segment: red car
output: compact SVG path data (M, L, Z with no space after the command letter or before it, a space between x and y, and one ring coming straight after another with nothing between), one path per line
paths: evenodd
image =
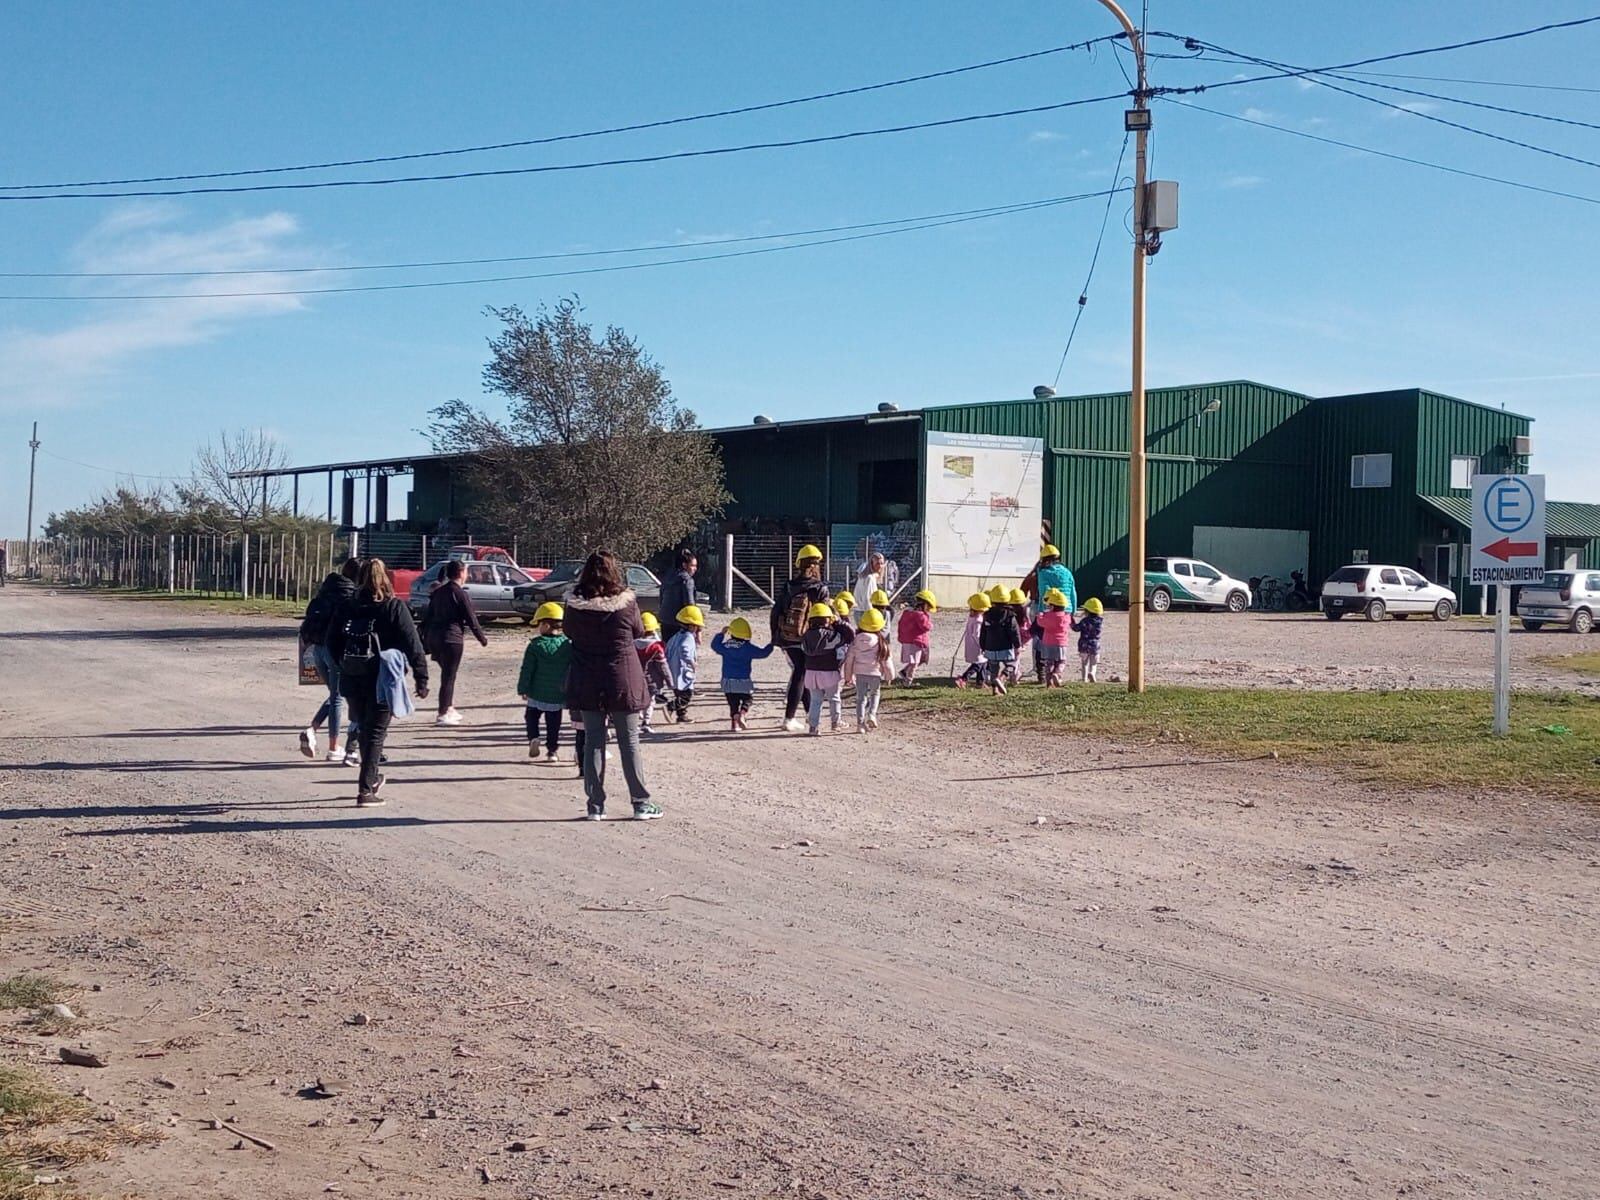
M510 553L502 547L485 545L458 545L452 547L442 556L436 558L436 562L445 559L455 559L465 562L485 562L496 563L517 569L534 581L542 580L549 572L548 568L519 568ZM425 569L395 568L390 573L396 595L409 596L418 578L425 574Z

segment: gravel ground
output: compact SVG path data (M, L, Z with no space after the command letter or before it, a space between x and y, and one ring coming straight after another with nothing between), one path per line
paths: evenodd
M512 688L521 636L468 648L459 728L406 721L393 738L386 809L355 810L351 772L298 757L293 737L316 697L295 687L291 625L7 588L0 605L0 973L47 969L79 984L88 1026L61 1040L0 1016L1 1051L165 1139L68 1172L94 1194L256 1200L289 1196L930 1198L1376 1196L1561 1200L1594 1196L1600 1013L1600 819L1592 805L1401 792L1271 763L1225 764L1070 737L987 734L891 719L873 738L783 736L765 696L746 735L724 734L716 695L646 748L662 822L583 824L573 768L528 763ZM110 1060L102 1071L57 1063L61 1041L86 1042ZM1294 622L1174 618L1169 628L1300 629ZM1377 634L1471 643L1474 634L1426 627ZM274 1144L270 1152L212 1124L214 1118Z
M1410 688L1490 688L1493 676L1492 624L1485 619L1461 618L1442 624L1421 618L1372 624L1352 617L1333 623L1317 614L1241 614L1174 612L1146 617L1146 682L1197 686L1387 690ZM1548 660L1585 651L1600 651L1600 633L1583 638L1562 632L1528 633L1514 627L1512 638L1513 686L1532 690L1600 690L1600 679L1584 676ZM1120 680L1126 668L1127 613L1108 610L1105 616L1100 677L1103 682ZM966 612L946 609L935 616L932 674L945 676L958 649ZM766 639L766 611L746 613L761 640ZM775 658L760 677L772 679L781 674ZM726 619L717 615L711 629L721 628Z

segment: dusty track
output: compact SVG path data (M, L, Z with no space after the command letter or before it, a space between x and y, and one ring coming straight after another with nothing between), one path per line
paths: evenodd
M289 687L293 642L288 626L11 589L0 595L1 969L45 968L105 990L84 996L113 1065L103 1072L45 1069L169 1136L163 1145L77 1172L91 1186L158 1196L361 1195L988 1197L1003 1195L1573 1197L1593 1195L1600 1022L1600 822L1593 806L1385 794L1275 767L1153 766L1140 753L1064 739L981 742L958 729L888 726L875 738L798 739L774 733L771 701L758 702L756 733L728 741L712 704L649 748L651 782L670 817L652 825L579 823L574 773L527 764L510 686L520 638L469 655L462 695L470 723L447 731L414 720L395 737L388 808L357 812L350 772L305 762L292 745L312 698ZM270 1154L200 1124L213 1114L278 1144ZM43 1061L57 1043L7 1031L10 1053ZM1083 773L999 785L986 777L1071 766ZM296 1094L320 1075L344 1082L331 1101Z

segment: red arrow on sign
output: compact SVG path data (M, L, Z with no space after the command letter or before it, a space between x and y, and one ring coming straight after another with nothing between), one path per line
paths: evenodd
M1529 557L1538 553L1538 542L1513 542L1506 536L1498 541L1482 548L1483 553L1507 563L1511 557Z

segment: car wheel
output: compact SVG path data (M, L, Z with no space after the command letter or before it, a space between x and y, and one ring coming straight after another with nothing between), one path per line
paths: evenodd
M1383 620L1387 612L1386 604L1382 600L1374 599L1367 604L1365 611L1365 616L1368 621L1379 622Z
M1587 634L1594 629L1594 620L1590 611L1586 609L1579 609L1574 614L1570 623L1571 631L1578 634Z
M1432 614L1434 620L1440 622L1447 622L1453 617L1455 610L1454 604L1449 600L1441 599L1434 607Z
M1324 610L1325 618L1331 621L1337 621L1342 619L1345 613L1341 611L1329 610Z
M1237 614L1245 612L1249 606L1249 598L1243 591L1233 591L1227 596L1225 608L1230 613Z
M1156 613L1165 613L1170 610L1172 601L1170 592L1163 588L1157 588L1151 592L1146 601L1146 606L1149 611Z
M1523 619L1522 622L1524 629L1530 632L1537 632L1542 628L1545 622L1533 620Z

